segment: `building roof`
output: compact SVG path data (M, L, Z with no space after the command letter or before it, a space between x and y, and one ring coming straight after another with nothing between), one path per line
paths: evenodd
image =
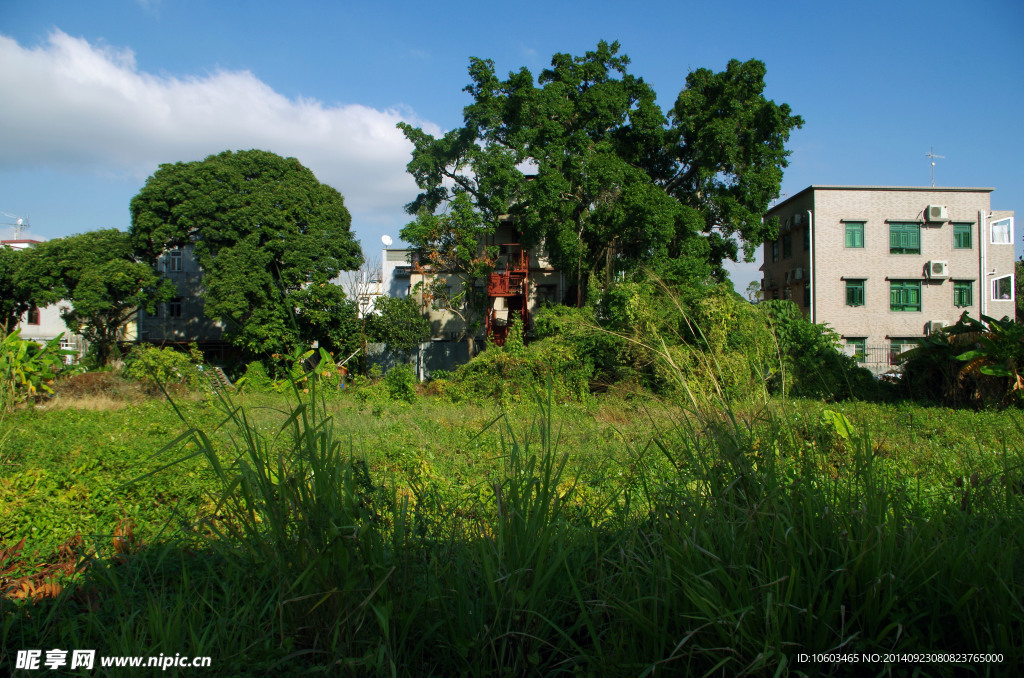
M803 196L807 193L819 190L881 191L909 191L932 192L992 192L996 189L992 187L955 187L933 186L890 186L868 185L811 185L771 207L766 213L774 212L796 199Z
M6 246L18 250L25 249L34 245L41 244L45 241L30 239L11 239L7 240L0 240L0 246Z

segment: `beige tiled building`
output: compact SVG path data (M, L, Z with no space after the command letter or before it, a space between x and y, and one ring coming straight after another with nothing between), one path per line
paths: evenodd
M839 333L852 353L875 347L897 348L924 336L938 327L954 323L965 310L975 319L981 314L998 318L1015 316L1014 286L1015 238L1013 211L990 211L990 188L892 187L870 186L811 186L773 207L766 216L780 218L780 235L777 241L765 243L762 288L765 299L792 299L813 322L826 323Z

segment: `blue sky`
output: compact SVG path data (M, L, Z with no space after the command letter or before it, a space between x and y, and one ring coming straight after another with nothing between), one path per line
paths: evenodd
M1018 0L867 2L852 3L733 1L709 2L523 2L446 5L418 2L282 2L121 0L53 2L3 2L0 11L0 212L30 218L26 237L53 238L105 227L129 227L128 203L160 163L195 160L226 149L261 148L297 158L344 195L366 253L379 256L380 236L396 235L407 219L401 207L417 193L404 168L410 148L394 125L402 119L436 132L461 125L469 56L494 59L500 74L526 66L536 75L557 51L581 54L602 39L620 41L634 72L653 85L664 108L670 106L693 68L723 69L730 59L761 58L767 65L767 97L788 104L807 121L790 139L792 154L781 192L791 195L811 184L929 185L929 148L941 155L934 172L937 186L993 186L992 208L1024 211L1024 4ZM739 267L733 277L740 292L755 275L756 264ZM10 225L0 225L0 236L10 237ZM1018 255L1024 250L1018 227Z

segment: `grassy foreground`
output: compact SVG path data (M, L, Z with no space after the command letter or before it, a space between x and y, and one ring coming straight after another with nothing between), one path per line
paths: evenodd
M25 549L65 550L55 595L2 599L0 667L13 667L18 648L94 648L102 655L184 655L213 657L206 675L294 674L393 675L617 675L849 673L865 667L799 661L800 653L996 653L1003 662L917 663L924 675L1007 674L1024 662L1022 436L1013 414L965 413L905 406L829 406L808 402L677 408L613 398L568 407L540 399L510 413L431 400L366 407L354 396L324 400L300 393L287 405L270 396L236 403L192 399L179 407L187 429L165 403L144 403L110 411L21 411L3 424L15 427L1 449L0 522L4 547L28 535L22 554L0 555L0 573L10 581L33 567ZM896 663L893 672L911 672L915 664ZM161 465L194 454L168 470Z

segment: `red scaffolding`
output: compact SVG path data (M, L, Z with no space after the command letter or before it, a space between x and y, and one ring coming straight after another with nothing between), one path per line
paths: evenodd
M529 320L528 298L529 288L529 254L519 243L501 244L498 266L495 271L489 274L486 287L487 305L487 313L485 319L485 327L488 340L498 346L503 346L515 314L519 314L524 332L528 326Z

